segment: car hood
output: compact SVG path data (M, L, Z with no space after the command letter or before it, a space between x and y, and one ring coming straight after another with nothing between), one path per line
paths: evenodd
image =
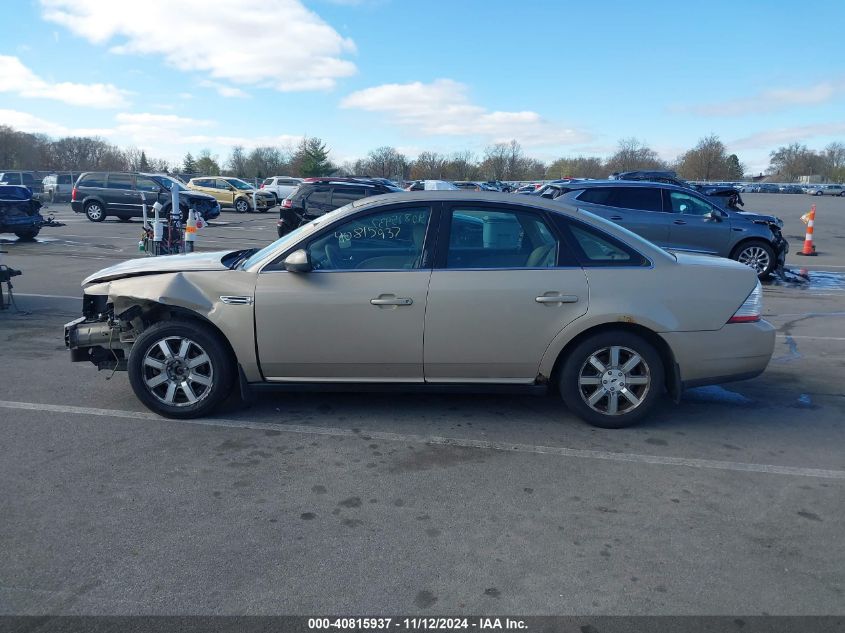
M757 223L772 224L779 227L783 227L783 221L776 216L743 211L738 211L734 214L750 221Z
M232 251L217 251L180 255L176 255L138 258L125 261L97 272L84 279L82 283L83 287L89 284L112 280L120 278L153 274L192 271L205 271L228 270L228 268L221 260Z
M201 192L194 190L180 190L180 197L199 198L199 199L216 200L212 195Z

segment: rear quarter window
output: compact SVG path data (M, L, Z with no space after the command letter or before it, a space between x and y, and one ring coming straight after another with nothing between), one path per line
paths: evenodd
M77 183L77 187L105 187L105 174L90 174L81 177Z
M560 231L564 234L579 262L584 267L611 267L615 266L636 267L646 267L651 265L650 261L643 255L614 237L592 226L562 217L556 217L555 221Z

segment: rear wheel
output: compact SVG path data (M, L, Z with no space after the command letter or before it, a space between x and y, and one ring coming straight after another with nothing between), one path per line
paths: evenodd
M758 277L762 279L768 277L774 269L777 262L775 252L771 245L761 240L753 240L742 244L734 251L731 258L752 268L757 272Z
M608 331L589 336L568 353L561 372L559 385L562 398L571 411L592 425L602 428L623 428L638 422L652 411L664 389L664 366L659 354L653 345L639 335L624 331Z
M250 206L248 202L243 198L239 198L241 199L236 200L234 206L236 212L241 213L246 213L250 210Z
M106 215L104 208L99 202L90 202L86 204L85 209L86 218L93 222L101 222L105 219Z
M228 396L234 381L234 364L226 347L220 336L209 327L199 321L166 321L154 324L140 335L133 346L128 359L128 370L130 383L136 395L143 404L156 413L171 418L194 418L208 414Z

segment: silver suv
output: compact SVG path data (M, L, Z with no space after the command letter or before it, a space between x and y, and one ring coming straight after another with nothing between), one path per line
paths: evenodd
M783 265L789 244L781 234L782 220L776 217L722 208L692 189L666 183L605 180L570 182L553 188L547 187L540 195L582 208L621 225L666 249L716 255L736 260L754 268L761 279L769 276L778 266Z

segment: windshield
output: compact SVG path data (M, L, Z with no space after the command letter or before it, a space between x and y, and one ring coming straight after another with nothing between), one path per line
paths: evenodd
M256 264L278 249L282 248L284 245L294 241L301 235L304 229L313 223L309 223L299 227L254 253L240 265L240 269L246 269Z
M293 242L300 237L309 229L325 222L344 212L355 203L351 203L327 213L299 227L260 250L254 253L238 267L242 269L246 269L256 264L273 252L282 248L286 245Z
M225 180L236 188L240 190L250 190L254 188L253 186L239 179L235 178L226 178Z

